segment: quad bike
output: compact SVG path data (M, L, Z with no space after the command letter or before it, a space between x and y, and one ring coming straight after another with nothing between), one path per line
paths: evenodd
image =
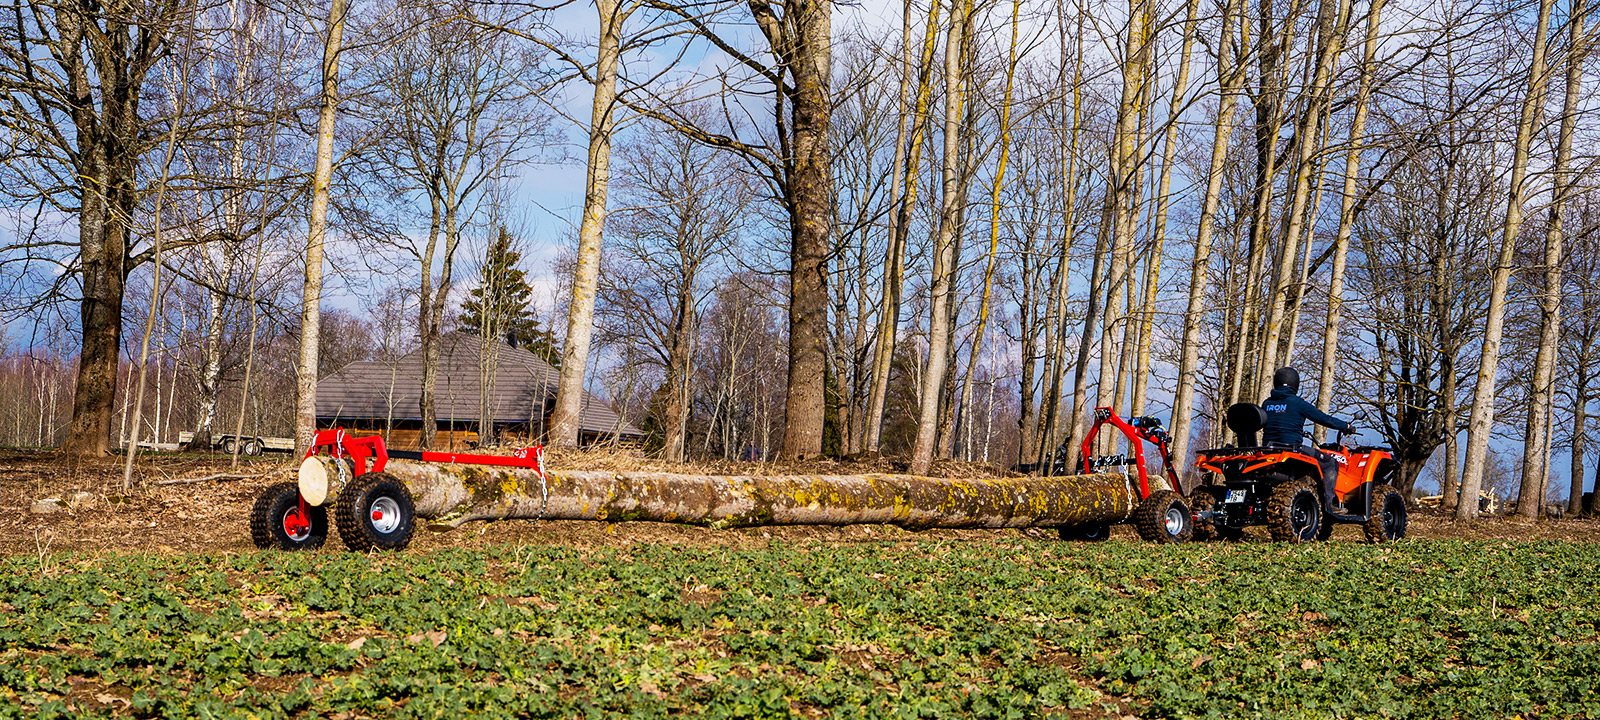
M1265 525L1274 540L1295 543L1329 539L1336 524L1360 524L1369 543L1402 539L1407 529L1407 510L1404 495L1391 484L1398 466L1389 448L1344 445L1342 432L1334 442L1321 445L1319 449L1335 458L1339 467L1337 478L1325 479L1317 459L1297 446L1261 446L1256 437L1267 418L1260 405L1241 403L1229 407L1225 418L1239 445L1200 451L1196 466L1211 473L1207 481L1188 497L1196 519L1194 534L1197 539L1239 540L1245 527Z
M304 551L322 546L328 533L330 508L341 539L351 551L400 550L408 545L415 529L416 515L411 493L402 481L382 472L390 458L435 462L534 468L544 476L543 448L519 449L512 457L423 451L389 451L380 436L350 437L342 428L317 432L301 463L297 482L283 482L268 487L257 499L251 511L251 535L256 547Z
M1136 468L1140 501L1131 519L1141 539L1154 542L1185 542L1191 538L1193 517L1189 504L1175 489L1180 487L1167 450L1170 437L1157 418L1147 416L1123 420L1111 408L1101 407L1095 410L1095 422L1079 451L1084 474L1102 471L1106 468L1132 465ZM1093 442L1102 426L1107 423L1120 430L1129 441L1131 455L1091 455ZM1144 446L1146 442L1153 444L1159 453L1172 489L1151 490L1146 466ZM1109 525L1101 523L1060 528L1062 539L1093 541L1109 538Z

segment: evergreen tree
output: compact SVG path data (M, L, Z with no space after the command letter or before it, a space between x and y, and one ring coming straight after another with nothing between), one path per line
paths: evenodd
M487 251L478 286L470 291L468 300L463 303L461 322L463 327L480 335L492 334L503 339L508 344L534 353L556 368L560 366L560 353L552 333L541 329L531 310L532 289L520 267L521 255L513 246L514 238L507 228L502 227Z

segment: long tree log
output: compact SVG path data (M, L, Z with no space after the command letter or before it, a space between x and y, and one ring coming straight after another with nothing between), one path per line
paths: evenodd
M646 472L552 472L542 479L536 471L518 468L389 461L384 473L404 482L412 493L418 516L452 528L473 520L529 519L673 522L722 528L779 525L890 524L912 529L1056 527L1127 521L1140 499L1128 477L1119 474L991 479L947 479L898 475L701 476Z

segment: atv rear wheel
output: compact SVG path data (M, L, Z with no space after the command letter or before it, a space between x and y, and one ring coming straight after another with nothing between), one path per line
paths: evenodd
M349 482L340 492L335 505L336 524L341 539L348 548L360 552L375 550L397 550L405 548L411 539L415 528L415 511L410 492L398 479L382 473L366 473Z
M1193 523L1192 511L1181 495L1168 489L1151 493L1136 509L1133 517L1136 530L1144 541L1174 543L1186 542L1192 537Z
M1192 530L1192 539L1196 541L1210 541L1219 537L1219 533L1214 521L1200 518L1201 512L1215 512L1218 505L1216 497L1209 492L1203 489L1198 489L1189 496L1187 501L1195 517Z
M1085 542L1100 542L1108 540L1110 535L1110 525L1105 523L1092 523L1087 525L1063 526L1057 530L1061 540Z
M1368 542L1377 543L1402 539L1405 535L1408 523L1407 510L1404 495L1396 488L1390 485L1380 485L1373 488L1371 513L1368 521L1362 526Z
M1268 531L1274 541L1298 543L1310 542L1316 539L1325 520L1322 514L1321 500L1313 485L1302 482L1292 482L1279 485L1271 490L1267 499L1266 508Z
M263 549L276 548L282 550L310 550L320 547L325 541L328 529L326 508L306 506L302 516L297 483L285 482L268 487L257 499L252 508L250 520L252 540L257 547Z

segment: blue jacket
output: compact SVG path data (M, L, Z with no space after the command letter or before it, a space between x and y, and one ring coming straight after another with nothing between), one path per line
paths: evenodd
M1268 445L1282 445L1301 446L1305 421L1309 420L1329 428L1349 432L1352 428L1350 424L1321 411L1285 386L1280 386L1261 404L1267 418L1262 434L1262 443Z

